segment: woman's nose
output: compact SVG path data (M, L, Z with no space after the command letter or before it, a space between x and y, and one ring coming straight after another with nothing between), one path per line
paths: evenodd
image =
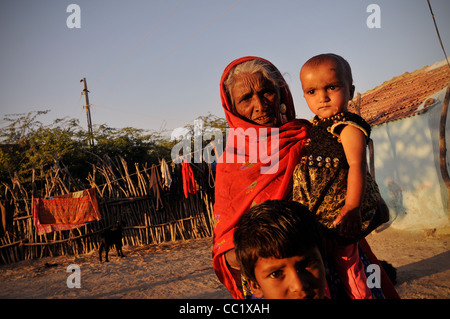
M266 110L268 106L268 105L265 100L264 97L261 97L257 95L255 95L253 99L253 110L261 112Z

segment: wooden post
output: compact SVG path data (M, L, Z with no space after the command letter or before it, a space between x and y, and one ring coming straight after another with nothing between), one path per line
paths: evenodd
M87 109L86 110L87 119L88 135L88 143L90 147L92 147L94 142L93 135L92 124L90 111L90 107L88 93L86 78L84 78L79 82L83 82L83 94L85 97L85 104L83 108Z

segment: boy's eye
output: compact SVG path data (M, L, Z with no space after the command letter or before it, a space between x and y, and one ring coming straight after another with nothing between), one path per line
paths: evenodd
M298 264L296 268L297 268L297 272L302 272L306 270L309 271L317 268L318 264L318 260L314 259L310 259L303 261L304 262Z
M282 275L282 271L280 270L276 270L278 271L275 271L270 274L269 275L270 278L275 279L280 278Z
M311 90L307 91L307 94L313 95L315 92L315 90Z

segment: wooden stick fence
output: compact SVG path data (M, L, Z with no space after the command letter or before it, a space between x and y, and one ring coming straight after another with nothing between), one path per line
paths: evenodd
M95 188L99 196L99 204L102 215L101 220L88 223L78 228L38 235L32 219L32 198L39 192L36 186L45 181L45 186L40 191L47 196L54 196L80 190L80 184L73 181L67 168L61 169L57 166L45 173L41 171L41 181L35 181L35 171L33 170L32 191L27 192L15 174L11 184L1 182L13 206L14 214L12 224L0 240L0 264L6 264L28 259L34 259L49 256L85 254L98 249L100 233L120 219L124 225L124 245L134 246L212 236L213 219L214 190L211 186L211 177L208 164L192 164L197 181L197 193L185 198L180 179L167 190L161 192L161 207L158 211L155 206L156 199L150 190L150 171L146 165L141 169L135 164L135 172L130 175L127 163L121 158L114 159L104 158L99 165L94 165L88 179L90 186ZM177 166L174 172L181 172L181 166Z

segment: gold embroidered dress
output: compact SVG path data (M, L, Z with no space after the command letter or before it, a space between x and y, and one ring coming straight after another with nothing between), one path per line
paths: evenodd
M364 119L357 115L349 112L343 112L329 118L321 119L317 116L314 118L306 153L294 170L293 181L293 199L301 203L317 216L318 220L322 225L326 236L331 236L337 239L342 245L357 241L365 236L376 227L375 221L371 223L378 209L381 198L378 186L367 171L366 191L361 205L362 229L360 234L354 238L344 238L339 235L339 225L334 227L333 223L345 203L347 188L347 179L349 167L339 136L343 128L347 125L352 125L360 129L365 135L368 142L371 130L370 126Z

